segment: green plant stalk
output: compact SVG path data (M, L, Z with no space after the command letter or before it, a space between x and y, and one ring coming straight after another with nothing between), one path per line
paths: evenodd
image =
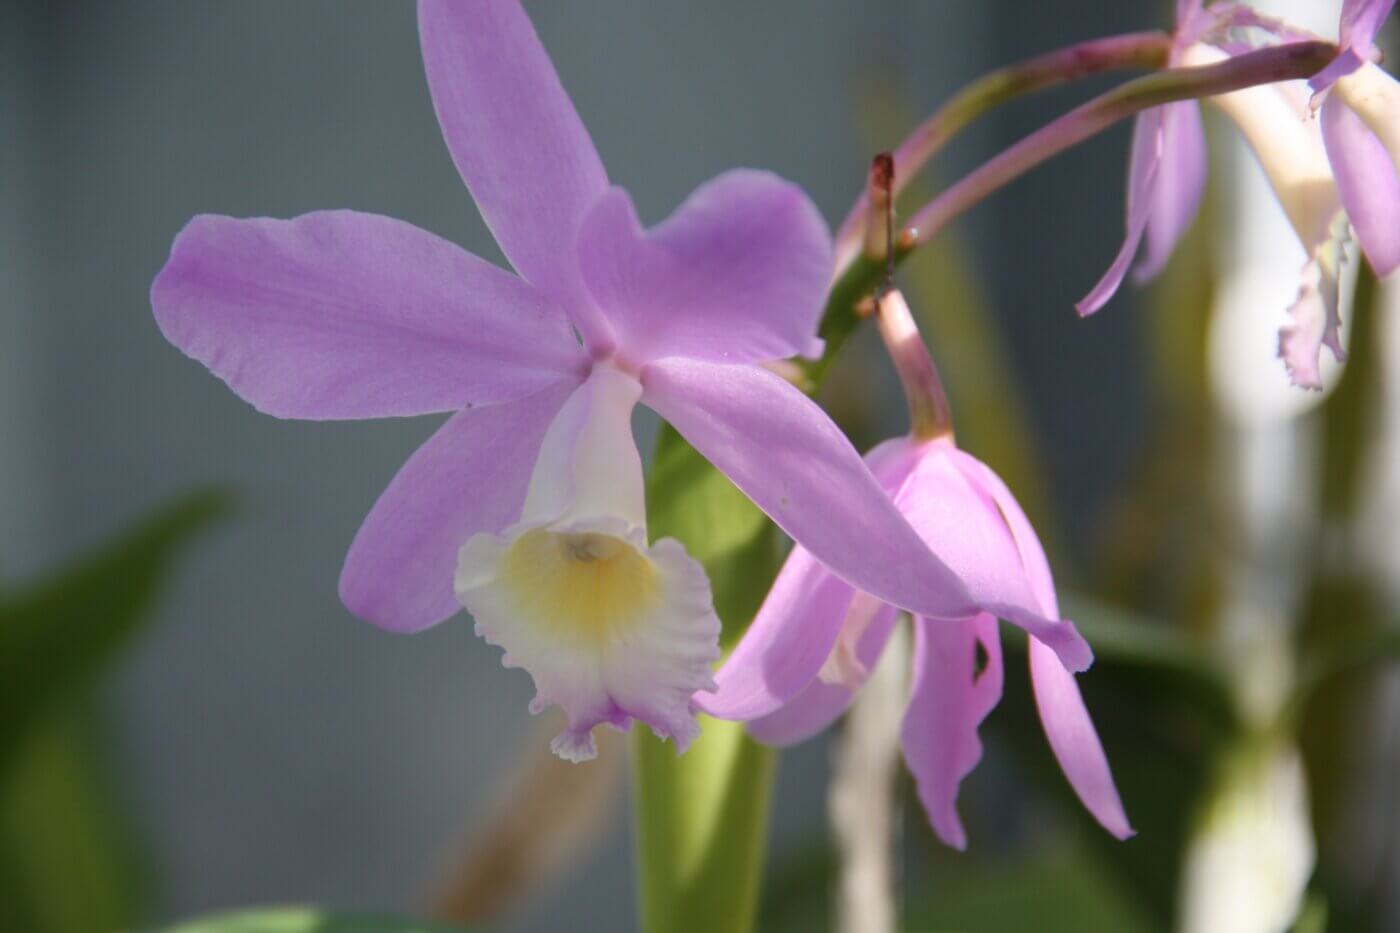
M634 730L634 802L636 810L636 850L642 927L650 933L684 933L721 930L745 933L753 928L764 861L768 809L777 753L750 740L741 724L700 717L702 734L681 757L672 746L641 730ZM705 567L711 583L716 610L722 622L721 647L726 651L734 645L761 603L782 560L777 529L758 508L668 426L659 435L647 482L648 519L652 537L677 537Z

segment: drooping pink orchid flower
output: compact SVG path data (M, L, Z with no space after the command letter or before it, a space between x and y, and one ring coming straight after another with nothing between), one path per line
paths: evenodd
M1059 612L1050 568L1034 530L1010 492L990 469L958 448L934 411L947 405L902 297L892 290L881 300L880 323L911 401L916 433L879 444L864 458L896 509L963 580L982 611L953 623L916 615L913 689L902 727L903 752L934 830L947 844L964 849L966 837L955 807L958 786L981 759L978 726L1000 699L1004 672L997 619L1009 611L1056 621ZM843 713L881 653L897 620L898 608L832 574L800 544L794 548L750 628L716 676L717 692L697 695L697 707L719 718L750 721L749 732L765 743L786 747L817 734ZM1121 839L1132 834L1102 748L1070 669L1033 629L1029 635L1029 663L1035 698L1052 750L1081 801L1104 827ZM918 421L934 425L932 432L918 430Z
M1134 281L1144 283L1159 274L1198 213L1204 192L1208 159L1199 103L1190 100L1170 103L1144 111L1135 118L1129 160L1124 244L1103 277L1075 307L1084 317L1100 310L1119 289L1141 247L1143 256L1133 273ZM1168 66L1179 66L1185 51L1221 26L1221 15L1205 9L1203 0L1176 0L1176 24L1168 57Z
M1312 80L1314 106L1322 105L1321 127L1299 125L1308 115L1293 89L1285 86L1251 88L1212 98L1239 126L1260 161L1308 255L1297 299L1288 310L1291 321L1279 330L1279 353L1293 383L1304 388L1321 389L1320 352L1325 345L1339 361L1346 359L1340 333L1339 284L1349 224L1373 268L1383 277L1400 265L1400 132L1400 98L1395 81L1374 65L1374 38L1395 0L1346 0L1343 7L1338 58ZM1095 312L1116 292L1146 233L1147 249L1135 277L1141 282L1158 273L1198 210L1206 174L1206 156L1197 103L1181 101L1139 115L1130 154L1126 242L1105 276L1077 307L1082 315ZM1226 59L1228 50L1209 44L1228 26L1256 26L1285 41L1301 37L1295 29L1259 16L1244 6L1226 3L1206 8L1200 0L1177 0L1178 25L1170 58L1171 66L1209 65Z
M1314 92L1312 105L1321 109L1322 136L1341 199L1360 246L1375 272L1384 278L1400 266L1400 134L1400 85L1373 62L1380 56L1373 42L1396 0L1345 0L1341 14L1338 58L1308 83Z
M640 459L629 427L638 400L658 412L833 574L895 604L935 617L960 619L976 611L966 587L896 512L847 440L817 405L757 363L809 352L832 268L827 226L801 190L767 173L734 170L700 187L666 222L644 230L625 191L610 185L597 153L518 0L420 0L420 32L429 86L451 157L517 276L399 220L348 211L319 212L286 221L198 216L180 233L151 291L156 318L165 336L261 411L284 418L349 419L455 412L395 476L354 538L341 576L340 597L354 613L390 631L415 633L467 607L480 633L535 679L534 711L558 704L568 721L552 748L573 761L594 756L591 728L640 720L682 749L696 736L691 695L710 686L719 628L702 568L674 541L647 542ZM1031 612L1016 618L1081 669L1091 656L1074 628Z

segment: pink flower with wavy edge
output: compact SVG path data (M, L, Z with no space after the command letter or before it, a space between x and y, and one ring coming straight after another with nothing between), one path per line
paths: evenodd
M829 230L801 190L765 172L731 171L700 187L666 222L643 229L625 190L611 186L591 140L517 0L420 0L420 32L429 86L451 156L516 275L404 222L350 211L317 212L287 221L198 216L179 234L151 292L157 321L166 337L260 410L279 417L324 420L456 412L406 463L374 506L351 546L340 581L341 599L355 614L393 632L418 632L467 607L480 633L535 679L534 711L558 704L569 720L552 748L573 761L593 757L592 727L641 721L682 749L697 735L691 696L710 687L719 630L703 569L674 541L647 542L640 459L629 427L637 401L657 411L810 553L841 578L894 603L934 617L959 619L976 611L966 587L900 517L847 440L818 406L758 363L809 352L832 266ZM1073 626L1022 616L1076 668L1089 664L1090 653Z
M1001 698L1003 670L997 618L1034 617L1062 626L1051 572L1036 534L1011 493L989 468L954 446L941 388L901 295L892 291L881 300L881 327L910 401L916 427L930 437L906 436L879 445L864 458L892 503L921 537L964 581L981 611L953 623L915 615L914 686L901 730L905 761L916 778L921 800L936 832L947 844L964 849L967 840L955 807L958 786L981 758L977 727ZM765 743L784 746L803 741L825 728L844 712L885 646L898 615L897 607L838 578L799 543L789 556L756 618L716 677L717 691L696 696L696 705L714 717L748 721L751 734ZM1120 839L1132 834L1102 748L1071 671L1034 628L1029 629L1029 663L1035 698L1050 745L1080 800L1102 825Z

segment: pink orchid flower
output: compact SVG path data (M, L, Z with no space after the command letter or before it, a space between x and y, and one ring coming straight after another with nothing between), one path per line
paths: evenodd
M1378 275L1387 276L1400 266L1400 146L1395 125L1400 122L1400 91L1394 78L1373 64L1380 56L1373 42L1396 0L1344 0L1340 21L1338 58L1308 83L1314 92L1313 105L1321 109L1322 135L1341 200L1363 252Z
M1400 86L1371 62L1378 57L1373 40L1395 0L1346 0L1342 10L1339 57L1309 82L1315 91L1313 105L1322 107L1320 126L1308 119L1308 110L1294 88L1283 85L1251 88L1212 98L1238 126L1260 162L1307 254L1297 298L1288 311L1291 320L1279 331L1279 354L1294 384L1308 389L1322 388L1320 353L1325 345L1339 361L1346 359L1340 333L1339 280L1351 229L1376 273L1386 277L1400 264ZM1197 102L1178 102L1147 111L1137 117L1129 163L1125 243L1107 273L1077 308L1085 316L1101 308L1118 289L1144 237L1147 245L1134 277L1139 283L1157 275L1198 211L1208 166ZM1231 26L1256 26L1285 42L1302 36L1295 29L1259 16L1245 6L1228 3L1205 7L1201 0L1177 0L1178 24L1169 58L1170 66L1214 65L1241 47L1223 41L1222 31Z
M965 582L980 611L959 621L936 620L916 613L913 689L902 727L902 750L933 828L948 845L964 849L966 837L955 807L958 786L982 756L977 727L1001 699L1003 673L998 618L1032 617L1048 621L1045 628L1028 628L1030 674L1041 719L1054 754L1083 804L1105 828L1121 839L1132 834L1100 743L1069 665L1042 638L1061 624L1051 571L1035 532L1009 490L987 466L957 448L946 428L930 436L907 436L884 442L864 459L899 513ZM897 620L898 607L834 575L800 543L792 551L754 621L716 677L717 691L696 696L697 707L723 719L748 720L750 733L767 744L786 746L812 737L842 715L879 657ZM881 326L913 407L943 409L942 391L901 295L890 291L881 302Z
M648 543L640 459L629 427L638 401L658 412L838 578L932 618L963 618L976 611L965 585L899 516L842 433L814 403L759 363L809 352L833 263L828 229L801 189L764 172L732 171L700 187L667 221L644 230L625 191L610 185L600 159L518 0L420 0L418 20L429 86L451 157L517 275L509 273L405 222L349 211L318 212L286 221L198 216L180 233L151 291L156 318L165 336L261 411L286 418L349 419L455 412L394 477L353 540L340 581L340 597L355 614L392 632L414 632L439 623L464 605L476 618L477 631L535 679L534 711L558 704L568 723L551 747L573 761L596 755L591 729L601 723L625 730L635 718L683 749L697 735L691 696L710 687L719 629L703 569L673 540ZM1073 628L1036 617L1018 617L1080 668L1089 662L1088 648Z

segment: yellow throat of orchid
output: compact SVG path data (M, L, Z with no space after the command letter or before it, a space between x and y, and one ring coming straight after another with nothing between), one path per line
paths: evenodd
M660 597L656 569L648 558L626 541L610 535L595 533L561 533L541 528L526 532L511 544L501 560L498 580L525 617L547 626L554 635L589 642L604 642L654 609Z

